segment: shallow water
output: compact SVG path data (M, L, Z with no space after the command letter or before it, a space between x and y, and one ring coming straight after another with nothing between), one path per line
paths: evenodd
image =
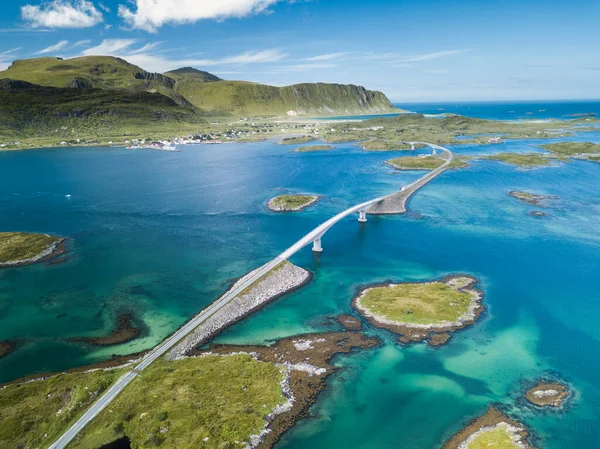
M362 226L352 216L338 224L323 237L324 254L316 257L306 248L291 260L315 273L310 285L274 303L218 337L218 342L261 343L297 333L336 329L326 317L350 310L350 302L358 286L379 281L429 280L453 273L470 273L480 278L488 311L480 322L455 336L447 346L433 350L424 345L398 346L389 332L366 328L383 339L382 347L335 359L340 368L305 420L284 436L278 448L332 447L397 448L430 448L436 446L495 401L529 425L545 448L595 448L600 400L598 385L600 333L597 327L600 255L600 196L600 167L583 160L535 170L523 170L494 161L475 161L470 168L443 174L409 200L409 214L395 217L372 217ZM43 370L59 370L151 347L225 290L230 281L272 258L317 225L350 205L387 193L421 175L418 171L398 174L382 163L396 153L366 153L345 143L332 152L292 153L293 147L268 143L186 147L179 153L111 148L63 149L0 153L0 229L57 233L69 237L69 259L64 264L0 270L0 340L13 339L21 344L16 352L0 360L0 382ZM537 414L518 400L524 378L529 381L546 372L555 372L574 386L577 395L568 413ZM95 349L66 342L66 338L110 333L116 313L131 311L144 326L144 337L118 347ZM266 200L284 191L323 194L324 200L300 214L276 214L265 210ZM506 195L513 188L561 197L546 208L547 217L535 218L528 215L533 208ZM456 146L458 154L483 154L500 151L539 151L538 142L517 141L495 146ZM578 139L600 141L600 133L582 135Z

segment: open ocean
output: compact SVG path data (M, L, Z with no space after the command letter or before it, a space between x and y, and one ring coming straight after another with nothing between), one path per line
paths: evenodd
M380 281L427 281L458 272L479 277L488 311L478 323L455 335L446 346L433 350L424 344L402 347L391 333L365 326L385 343L380 347L336 358L339 368L311 410L310 415L284 436L277 449L326 448L433 449L494 403L530 428L539 446L548 449L597 448L600 413L600 277L600 165L579 160L544 169L524 170L492 161L475 161L470 168L444 173L410 199L408 215L371 218L362 226L351 216L338 224L323 237L324 254L315 257L308 247L291 260L315 273L310 285L271 304L218 337L220 343L265 343L294 334L338 329L324 322L328 316L351 312L350 302L359 286ZM0 360L0 382L37 372L61 370L151 348L224 291L232 280L265 263L314 227L349 206L391 192L423 174L419 172L396 173L382 161L397 156L396 152L367 153L350 144L338 144L333 152L291 153L295 147L266 143L186 146L179 153L115 148L77 148L0 152L0 230L46 232L69 237L69 258L65 263L0 270L0 340L16 340L18 351ZM422 113L454 112L476 117L506 119L541 119L600 111L599 102L524 104L398 105ZM576 394L566 411L538 413L520 399L525 384L548 372L568 382ZM120 346L100 349L69 342L68 338L109 334L119 313L130 312L144 329L142 338ZM323 194L321 202L299 214L273 214L264 207L268 199L283 192ZM539 151L542 141L514 141L492 146L453 146L457 154ZM507 196L512 189L559 196L545 210L547 217L535 218L528 214L534 208ZM560 140L600 141L600 131Z

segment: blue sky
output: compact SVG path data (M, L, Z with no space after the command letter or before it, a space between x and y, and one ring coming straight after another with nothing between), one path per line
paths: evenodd
M227 79L241 79L277 85L320 81L358 84L384 92L396 102L552 99L600 99L600 2L587 0L557 1L517 0L369 0L112 0L3 0L3 13L0 17L0 69L6 68L12 60L44 56L75 57L85 55L108 54L122 57L150 71L162 72L183 66L190 66L209 71Z

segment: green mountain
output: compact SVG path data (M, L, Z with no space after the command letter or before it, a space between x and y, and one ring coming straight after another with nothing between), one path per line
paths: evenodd
M177 69L163 74L151 73L120 58L105 56L89 56L64 60L59 58L41 58L15 61L6 71L0 73L0 77L25 81L42 86L82 88L96 88L108 90L123 89L139 92L157 92L169 97L182 106L194 106L211 115L335 115L386 113L396 110L383 93L368 90L361 86L318 83L301 84L283 87L277 87L242 81L226 81L212 74L189 67Z
M306 116L323 115L345 115L387 113L397 110L382 92L370 91L361 86L319 83L301 84L283 87L278 87L242 81L215 81L207 82L188 78L176 83L174 89L198 108L213 115L257 116L274 115Z
M186 81L212 82L219 81L223 81L222 79L208 72L203 71L193 68L189 67L185 67L165 73L165 75L179 82L180 83Z
M0 135L1 139L48 138L66 140L89 139L93 140L99 136L116 138L131 137L143 137L163 132L170 134L175 130L197 130L199 124L205 123L194 108L179 105L171 98L161 94L142 91L138 92L125 89L107 89L39 86L28 82L0 78Z
M122 59L108 56L89 56L64 60L60 58L40 58L25 60L17 60L5 71L0 73L0 78L6 78L25 81L42 86L77 88L85 89L96 88L108 90L117 89L125 89L137 92L143 92L160 93L169 97L182 106L191 106L187 100L173 91L175 80L161 74L148 72Z
M18 139L47 136L66 138L75 135L88 137L95 136L136 136L147 131L157 133L163 129L170 129L169 135L184 130L198 131L197 124L203 122L201 117L354 115L393 112L395 108L383 93L368 90L361 86L317 83L277 87L242 81L226 81L210 73L187 67L161 74L148 72L120 58L105 56L90 56L64 60L60 58L41 58L15 61L7 70L0 72L0 139L5 141L6 137Z

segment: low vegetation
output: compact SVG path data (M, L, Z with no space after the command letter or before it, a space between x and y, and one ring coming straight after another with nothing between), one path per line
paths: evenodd
M433 282L429 283L407 283L376 287L366 290L360 299L360 305L371 313L388 320L401 324L438 325L447 322L454 322L466 314L471 304L473 297L471 293L459 291L460 286L453 286L443 282Z
M61 238L43 234L34 234L19 232L2 232L0 235L0 265L18 263L22 261L27 261L35 258L47 251L62 240Z
M385 161L387 164L398 170L433 170L443 165L447 161L439 156L405 156ZM453 160L449 165L450 169L468 167L467 158L455 156Z
M588 155L590 154L595 155L600 155L600 144L585 142L562 142L551 144L543 145L543 148L552 153L563 156Z
M335 147L330 145L315 145L311 146L307 146L301 147L295 150L295 152L314 152L325 151L335 149Z
M19 384L12 384L0 390L0 449L31 448L40 448L47 447L72 425L75 420L112 384L119 378L124 370L98 370L93 372L83 373L60 374L41 380Z
M466 449L522 449L522 446L515 441L513 434L506 425L496 425L498 426L481 431L470 441L466 447Z
M281 195L270 200L268 204L268 209L275 211L298 211L311 205L317 201L320 197L313 195Z
M285 138L278 143L282 144L286 144L287 145L308 143L317 140L316 137L305 135L304 136L300 136L292 137Z
M540 153L501 153L480 157L484 159L502 162L512 165L528 168L532 168L546 166L556 163L557 159L548 156Z
M440 118L426 117L420 114L402 114L396 117L386 118L376 118L358 123L348 122L336 124L335 130L327 130L322 134L324 139L329 142L357 142L367 150L390 151L410 149L406 142L428 142L441 145L454 144L487 144L492 136L501 136L506 139L527 139L554 138L571 135L575 131L579 132L595 130L593 125L600 123L596 118L583 118L571 121L567 123L560 121L538 122L531 121L515 122L479 119L453 115ZM557 128L563 129L562 133L556 133Z
M127 138L145 138L149 136L171 135L177 132L183 133L195 131L204 122L193 108L178 105L173 99L159 93L137 92L121 89L110 90L44 87L19 81L0 80L0 142L29 139L34 144L43 144L48 141L57 143L63 141L74 143L93 141L100 138L120 140Z
M162 360L157 361L136 378L79 436L69 448L76 449L94 449L127 436L131 442L131 446L141 448L168 447L181 449L204 448L242 448L252 435L258 434L266 425L265 417L276 407L286 402L281 384L284 375L280 368L272 363L257 361L247 354L225 356L208 355L169 362Z

